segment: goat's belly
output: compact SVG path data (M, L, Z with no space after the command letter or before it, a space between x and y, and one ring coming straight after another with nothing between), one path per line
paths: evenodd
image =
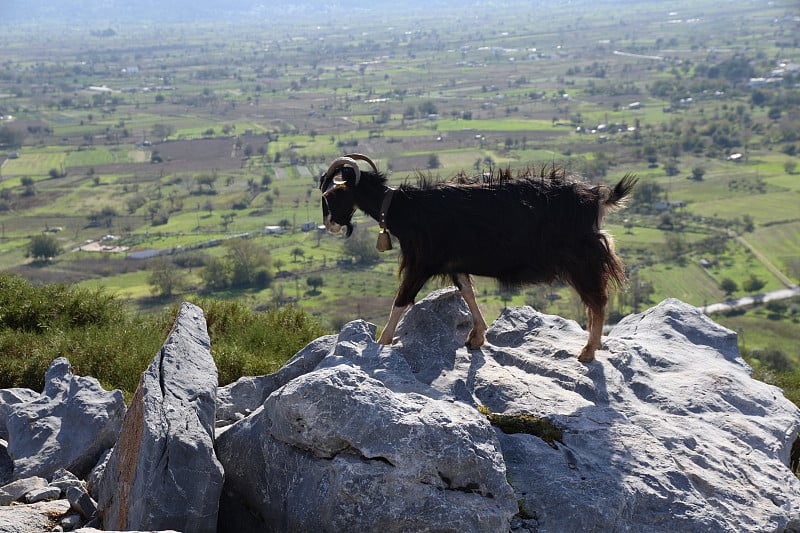
M498 257L487 256L484 261L479 261L468 264L450 264L446 270L447 274L454 274L465 273L477 276L494 278L502 283L514 285L519 284L526 284L552 281L556 277L555 273L544 265L540 266L523 264L503 264Z

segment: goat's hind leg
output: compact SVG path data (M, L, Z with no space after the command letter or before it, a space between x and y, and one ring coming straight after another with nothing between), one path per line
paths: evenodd
M485 343L485 334L488 328L477 303L471 278L468 274L455 274L452 278L468 306L473 318L473 326L467 337L465 344L471 349L477 349Z

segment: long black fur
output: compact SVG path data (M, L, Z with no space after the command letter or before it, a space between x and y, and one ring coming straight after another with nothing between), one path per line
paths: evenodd
M463 273L496 278L506 286L559 280L571 284L577 291L586 305L602 313L607 301L607 286L609 282L619 285L625 282L624 266L614 252L611 240L599 227L604 212L622 204L638 180L628 174L612 188L593 185L571 179L563 171L554 168L547 171L525 170L514 175L509 169L476 177L460 176L451 181L437 182L423 177L416 185L404 184L397 189L386 217L387 229L399 242L402 256L400 270L402 279L395 305L401 307L411 304L426 281L435 276L449 276L455 281L457 274ZM344 167L341 173L347 185L328 193L327 203L337 223L348 226L354 208L359 208L378 221L387 177L382 173L362 170L359 184L355 187L353 169Z

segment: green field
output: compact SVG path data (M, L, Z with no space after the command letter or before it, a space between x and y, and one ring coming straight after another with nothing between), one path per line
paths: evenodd
M556 165L593 182L615 182L630 171L642 178L627 209L609 216L607 226L629 271L630 283L611 303L617 318L673 296L697 306L747 294L746 284L758 280L760 293L800 282L800 137L800 78L790 67L776 82L752 87L749 78L768 77L781 65L800 65L793 4L785 0L757 6L719 4L706 0L680 7L682 19L697 18L697 24L665 24L665 10L649 4L628 6L624 14L568 3L546 10L517 2L506 11L489 4L467 18L461 13L397 14L379 24L357 12L347 23L364 29L339 40L319 32L330 21L245 21L198 24L166 23L162 30L137 24L106 40L57 23L8 27L0 39L6 53L0 72L0 116L0 170L0 267L36 282L63 281L109 289L144 311L198 295L239 300L258 310L296 304L331 329L359 316L382 325L397 287L397 251L372 257L315 228L321 221L316 178L337 155L358 151L372 157L394 185L415 181L419 173L441 178L493 169ZM501 293L493 280L478 280L479 303L492 318L506 305L529 305L581 321L585 315L573 291L562 286L528 287L513 294ZM245 234L269 275L260 283L211 288L205 273L217 262L229 260L228 239ZM169 251L170 270L181 282L173 294L163 296L149 281L158 261L128 257L143 250ZM777 336L790 339L797 309L790 306L783 316L756 317ZM63 253L36 262L27 249L42 232L56 240ZM374 245L376 223L356 213L368 249ZM746 334L747 348L768 343L770 335ZM796 343L779 341L778 346L800 364ZM138 65L138 75L121 75L119 65ZM264 235L266 226L282 226L281 235ZM89 241L97 243L96 251L77 251ZM728 280L737 286L729 295L721 286ZM99 94L88 87L103 85L112 92ZM160 43L144 52L142 43Z

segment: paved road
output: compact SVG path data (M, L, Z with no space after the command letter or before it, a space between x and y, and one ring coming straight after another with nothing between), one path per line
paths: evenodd
M710 314L744 308L760 303L790 298L794 296L800 296L800 286L795 286L792 288L783 289L765 293L733 299L723 302L698 307L699 310L706 314Z
M769 259L742 236L735 233L729 230L728 235L736 239L752 253L780 282L788 288L760 294L752 295L698 307L700 311L706 314L710 314L740 309L750 307L757 304L772 301L786 299L800 295L800 286L796 285L773 264L769 260Z

